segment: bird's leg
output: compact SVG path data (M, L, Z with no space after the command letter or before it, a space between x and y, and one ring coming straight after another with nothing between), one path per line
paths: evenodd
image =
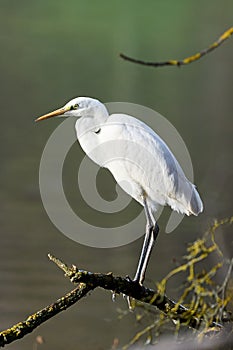
M159 232L159 227L147 205L146 198L144 198L144 206L146 217L147 222L146 227L146 232L140 257L138 265L135 276L133 280L134 282L139 284L142 285L145 277L146 270L152 250L157 237ZM131 297L127 296L127 301L129 309L130 310L132 311L134 307L133 306Z
M154 219L147 205L147 203L145 199L144 204L144 205L147 222L146 228L146 232L142 249L137 269L134 279L134 281L138 282L141 286L142 285L145 277L145 273L154 244L159 232L159 227L157 223Z

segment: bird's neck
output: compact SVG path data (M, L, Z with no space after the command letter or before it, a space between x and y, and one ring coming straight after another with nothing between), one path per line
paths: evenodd
M102 110L101 112L98 113L98 112L93 115L89 115L85 116L82 117L77 120L75 128L76 128L76 131L78 138L82 136L82 135L92 131L94 131L100 128L105 123L109 116L108 112L105 113L104 114Z
M98 146L101 142L100 138L97 136L101 135L101 130L102 126L106 123L106 119L107 121L109 115L107 114L98 114L100 115L95 114L95 116L85 116L78 119L75 125L76 132L80 145L84 151L95 163L100 164L98 154L98 150L99 150Z

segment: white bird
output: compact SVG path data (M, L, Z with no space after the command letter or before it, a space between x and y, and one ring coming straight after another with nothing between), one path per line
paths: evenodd
M165 143L151 128L141 121L131 116L124 114L109 114L105 106L100 101L87 97L77 97L68 102L65 106L50 113L44 115L36 119L38 121L57 116L68 117L75 117L79 118L75 125L76 132L79 143L86 154L96 163L102 167L108 168L122 189L137 201L144 207L147 222L146 227L146 232L142 249L134 281L142 285L151 252L159 231L159 227L155 219L154 214L159 205L168 205L175 211L189 215L197 215L203 211L203 206L202 201L195 187L186 177L181 167L172 152Z

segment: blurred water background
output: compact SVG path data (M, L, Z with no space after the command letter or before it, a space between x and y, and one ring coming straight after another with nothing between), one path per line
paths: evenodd
M226 0L186 1L117 1L32 1L0 0L0 86L1 136L0 140L1 164L0 178L1 203L0 218L1 222L0 285L0 328L4 329L23 319L29 314L52 302L73 287L47 258L47 253L51 252L68 263L74 263L81 268L104 272L112 271L116 274L133 276L141 247L142 238L126 246L110 249L97 249L84 246L70 240L58 231L49 220L40 199L38 173L41 154L47 140L60 121L56 119L36 125L33 120L38 116L60 106L75 96L93 96L105 102L118 101L137 103L156 110L168 118L182 136L190 152L193 164L195 180L204 202L205 212L197 218L185 218L179 227L170 235L162 233L169 210L165 211L160 223L161 233L151 259L146 283L152 285L174 267L174 259L180 260L188 242L201 235L215 218L226 217L232 215L232 139L233 39L228 40L223 46L198 62L182 68L171 67L154 69L131 64L120 59L119 52L143 59L160 61L168 59L181 59L207 46L232 24L233 2ZM110 293L102 291L96 291L77 305L46 323L24 339L7 347L12 350L31 350L37 334L42 334L46 341L42 349L109 349L114 338L119 338L122 345L135 331L134 316L118 321L117 307L126 308L126 303L120 298L113 304ZM82 203L74 189L76 185L74 160L83 158L83 153L77 145L68 158L64 176L64 186L79 210L88 216L88 208ZM100 189L107 200L115 196L114 181L104 172L98 179ZM232 242L228 232L219 235L226 257L232 255ZM141 207L135 203L130 207L131 212L121 213L119 220L125 215L136 215ZM97 216L99 221L112 220Z

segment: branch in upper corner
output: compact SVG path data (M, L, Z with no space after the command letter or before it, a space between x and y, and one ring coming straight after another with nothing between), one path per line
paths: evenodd
M187 57L182 60L169 60L161 62L151 62L133 58L121 53L119 56L125 60L138 64L142 65L155 67L172 66L177 66L186 65L198 60L205 55L217 48L226 40L233 34L233 27L232 27L227 30L213 43L207 48L191 56Z

